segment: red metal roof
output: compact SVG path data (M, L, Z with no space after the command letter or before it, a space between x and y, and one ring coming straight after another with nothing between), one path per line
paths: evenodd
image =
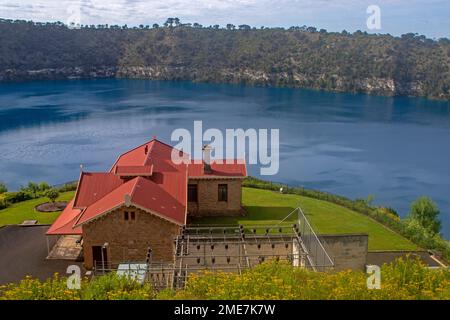
M212 161L211 166L210 164L211 170L210 172L205 172L204 168L205 164L203 163L199 163L195 160L192 160L188 167L188 173L190 178L220 177L246 177L247 173L245 161L241 160L224 160L220 163Z
M82 172L80 178L75 196L74 207L77 208L83 208L88 206L97 201L115 189L122 184L123 184L123 180L117 175L109 173L94 173Z
M186 203L185 199L181 202L164 189L159 186L153 181L139 177L131 198L131 203L143 209L148 209L163 218L181 225L186 223Z
M189 157L186 153L175 149L171 146L154 139L121 155L116 161L108 173L82 173L75 196L48 231L47 234L82 234L82 224L90 221L116 208L126 205L133 205L174 223L181 225L186 223L187 185L189 177L197 178L218 176L225 177L245 177L247 174L245 162L238 160L227 161L222 164L214 162L211 166L211 172L204 173L204 164L192 161L188 164L176 164L171 160L172 152L178 152L180 156ZM124 179L132 176L138 176L130 180Z
M153 165L130 166L128 166L116 165L115 170L115 174L119 175L120 176L151 176L153 172Z
M160 217L181 225L185 223L185 206L167 192L152 181L141 177L136 177L121 186L90 206L80 215L76 225L80 225L95 218L124 205L134 205L144 210L150 211ZM126 197L129 197L130 202L127 204Z
M73 227L80 214L82 210L73 208L74 200L71 200L63 211L56 220L51 226L46 233L48 235L72 234L82 234L82 227Z

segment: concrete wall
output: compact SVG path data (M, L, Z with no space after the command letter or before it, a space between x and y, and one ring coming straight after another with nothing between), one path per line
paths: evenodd
M211 216L239 215L243 213L242 204L242 179L189 179L189 184L197 184L198 196L198 202L188 202L188 212L191 217ZM218 201L218 184L228 184L228 201Z
M319 239L323 242L326 249L331 258L334 262L336 271L346 270L350 269L355 270L365 270L368 248L368 234L342 234L338 235L330 234L318 235Z
M89 269L93 267L92 246L101 246L106 242L108 242L107 254L109 262L116 263L127 261L145 261L148 247L152 248L152 253L153 261L167 261L172 262L174 257L174 238L180 233L180 227L175 224L149 213L133 207L122 207L105 215L98 219L83 225L83 241L84 263L86 268ZM136 216L135 220L130 220L126 221L124 218L124 211L134 211Z

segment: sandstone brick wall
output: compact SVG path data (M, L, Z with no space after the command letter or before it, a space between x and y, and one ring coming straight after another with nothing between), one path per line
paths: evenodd
M189 179L189 184L197 184L198 188L198 202L188 202L188 212L191 217L212 216L237 215L242 214L242 179ZM228 184L228 201L218 201L218 184Z
M129 261L145 261L148 247L152 248L152 253L153 261L165 261L172 262L174 253L174 239L180 231L180 227L175 224L149 213L133 207L123 207L109 213L98 219L83 225L83 242L84 262L86 269L91 269L93 265L92 246L101 246L106 242L110 243L107 249L107 254L109 262L114 263ZM124 211L135 211L135 220L130 220L126 221L124 218Z
M325 248L327 249L328 253L335 264L334 270L338 271L350 269L355 270L365 270L368 248L368 234L338 234L334 235L329 234L327 235L323 234L318 236L321 241L324 242Z

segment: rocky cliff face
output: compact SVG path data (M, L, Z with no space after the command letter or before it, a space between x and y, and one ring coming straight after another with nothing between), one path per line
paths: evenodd
M182 80L199 81L219 83L241 83L257 85L274 86L287 86L291 87L321 89L339 92L358 92L370 94L390 96L400 95L409 96L424 96L423 83L419 81L408 83L399 83L393 79L385 78L371 78L349 79L335 75L331 76L332 82L329 81L330 76L324 75L309 76L299 73L289 73L285 72L277 73L269 73L262 71L246 69L215 69L210 71L205 78L205 72L198 73L197 70L183 67L151 66L140 67L120 67L115 77L124 78L162 80ZM353 84L351 89L349 83ZM328 85L324 84L328 81Z
M72 68L48 68L36 70L27 70L7 69L0 72L0 82L13 81L43 80L54 80L71 79L104 78L114 78L117 72L117 67L102 67L98 68L74 67Z
M339 92L358 92L370 94L390 96L400 95L409 96L424 96L423 83L416 81L412 83L398 83L394 79L380 78L371 78L349 79L335 75L323 75L308 76L304 74L293 72L268 73L263 71L247 69L212 69L207 72L181 66L174 67L170 66L144 66L108 67L97 67L51 68L36 70L21 70L11 69L0 71L0 81L54 80L71 79L121 78L159 80L182 80L202 82L246 84L269 86L287 86L292 87L320 89ZM449 99L443 95L442 99Z

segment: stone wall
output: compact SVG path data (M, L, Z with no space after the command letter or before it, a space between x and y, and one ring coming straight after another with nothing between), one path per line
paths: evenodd
M174 257L174 238L180 233L180 226L170 222L152 214L133 207L122 207L84 225L83 226L83 241L84 263L86 268L90 269L93 265L92 246L101 246L108 241L107 253L108 261L112 263L117 263L127 261L145 261L148 248L149 246L152 250L153 261L165 261L172 262ZM124 211L135 211L135 220L124 220Z
M197 184L198 196L198 202L188 202L188 214L193 217L210 216L215 216L238 215L243 213L242 204L242 179L189 179L189 184ZM228 201L218 201L218 184L228 184Z
M323 243L328 253L335 264L335 270L338 271L350 269L355 270L365 270L368 248L368 234L324 234L318 236Z

